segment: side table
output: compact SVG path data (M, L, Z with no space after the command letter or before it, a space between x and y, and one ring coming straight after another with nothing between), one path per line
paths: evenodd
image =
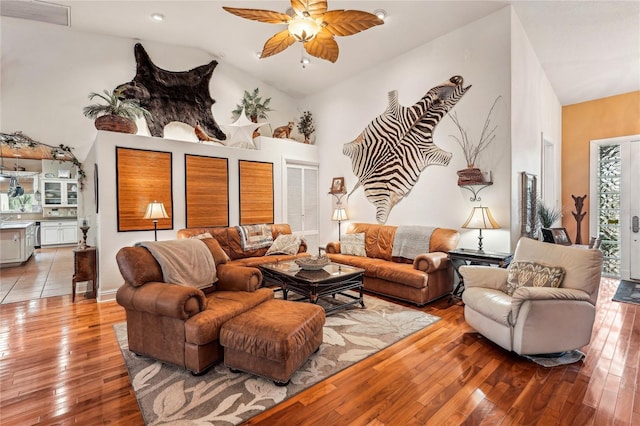
M462 276L459 271L460 266L467 265L495 265L499 267L506 268L512 260L512 254L506 253L492 252L474 249L458 249L447 252L451 261L459 281L451 296L460 299L464 290L464 281Z
M92 289L90 297L95 298L97 294L97 282L96 247L87 247L85 248L77 248L73 249L74 257L74 274L72 280L72 301L75 301L76 289L76 285L78 282L91 281Z

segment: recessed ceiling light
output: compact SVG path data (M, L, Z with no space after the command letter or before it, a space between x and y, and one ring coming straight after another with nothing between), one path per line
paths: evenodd
M153 13L150 15L152 19L159 22L164 20L164 15L160 13Z
M387 12L385 10L381 9L377 9L372 13L375 15L380 19L383 20L385 20L387 16Z

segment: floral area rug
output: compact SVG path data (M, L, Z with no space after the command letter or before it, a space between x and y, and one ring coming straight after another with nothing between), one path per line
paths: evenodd
M246 373L233 373L220 363L203 376L195 377L185 370L144 357L137 357L127 349L126 323L115 324L114 328L145 423L149 425L175 425L179 424L220 425L238 424L287 399L316 383L338 372L412 334L438 321L438 317L365 295L366 309L355 307L328 315L324 329L324 340L318 352L314 353L292 377L290 383L283 387L275 386L272 381Z

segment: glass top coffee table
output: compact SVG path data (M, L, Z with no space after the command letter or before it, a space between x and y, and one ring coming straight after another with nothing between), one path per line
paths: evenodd
M337 263L330 263L319 270L303 270L293 261L275 263L259 265L263 275L263 282L268 285L277 285L283 290L283 299L287 300L290 291L302 296L299 300L308 300L312 303L318 303L319 298L331 296L333 300L323 306L326 313L345 308L359 303L365 309L363 297L363 281L364 269L349 266ZM355 290L357 295L345 292L348 290ZM336 299L336 295L341 295L340 299ZM342 298L348 299L344 302Z

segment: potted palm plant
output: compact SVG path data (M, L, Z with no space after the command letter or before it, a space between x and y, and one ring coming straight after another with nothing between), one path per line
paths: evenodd
M236 105L236 109L232 111L234 118L239 117L244 109L246 115L252 122L257 123L257 119L268 119L267 113L273 110L269 106L272 98L263 99L259 92L259 88L255 88L253 92L251 93L245 90L241 102Z
M95 127L99 130L105 130L133 134L137 133L136 118L143 117L148 120L152 119L151 113L139 104L138 100L130 99L125 99L119 91L115 90L111 92L105 90L101 93L91 92L88 97L91 101L97 98L103 102L93 104L86 106L83 110L84 115L89 118L95 119Z
M541 228L551 228L555 222L562 218L562 212L551 206L548 206L542 199L538 199L536 208L538 220Z

